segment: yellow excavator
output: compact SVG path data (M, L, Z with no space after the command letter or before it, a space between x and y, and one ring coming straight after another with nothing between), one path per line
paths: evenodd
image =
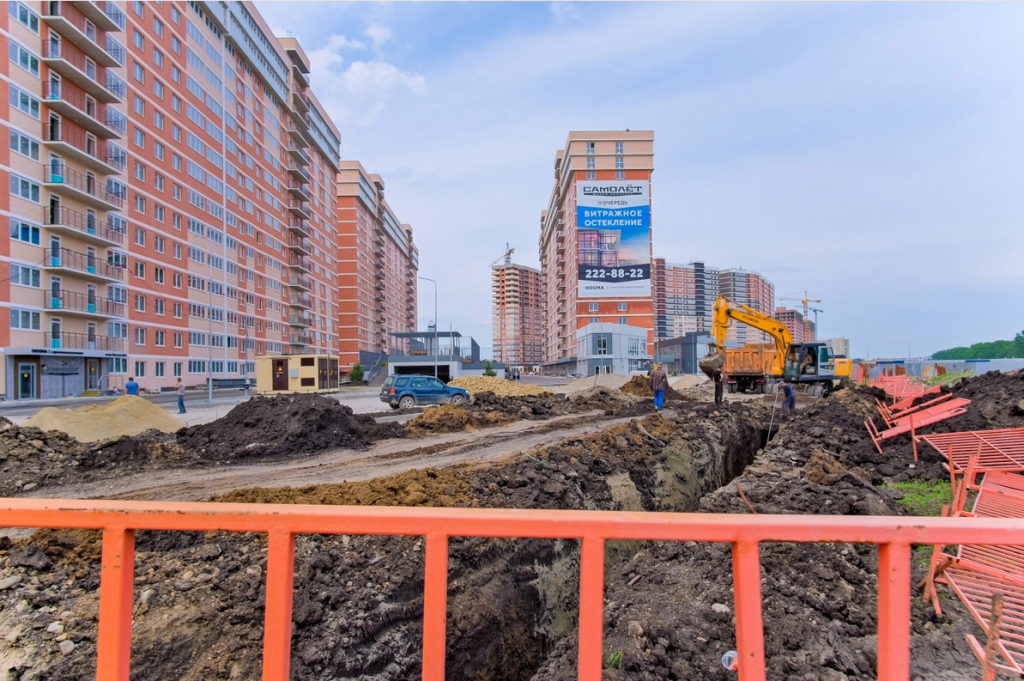
M848 358L835 356L827 345L821 342L803 343L794 343L788 328L781 322L750 307L733 303L721 295L715 302L711 333L713 341L709 346L710 353L698 363L702 371L710 377L727 364L727 351L725 347L726 332L731 321L735 320L767 333L775 343L776 351L767 368L769 374L763 378L770 382L783 378L788 382L807 385L811 391L826 396L852 375L852 361Z

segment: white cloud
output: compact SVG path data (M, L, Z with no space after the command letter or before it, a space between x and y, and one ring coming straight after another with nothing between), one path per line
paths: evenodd
M310 52L311 70L317 94L328 110L336 124L362 126L370 124L392 99L404 96L422 97L426 92L426 79L421 75L404 71L379 57L369 60L346 61L344 50L365 49L364 43L350 40L342 35L332 35L323 47ZM373 41L376 49L386 38L384 32L367 29L367 33Z
M372 23L365 29L364 34L371 39L374 51L380 54L382 46L393 37L393 32L388 26L374 23Z
M579 11L577 4L575 2L558 0L550 4L550 10L556 20L563 23L571 21L578 21L582 20L582 16Z

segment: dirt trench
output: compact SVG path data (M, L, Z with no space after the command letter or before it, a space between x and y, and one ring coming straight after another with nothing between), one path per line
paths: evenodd
M762 441L764 410L741 404L719 411L710 405L696 404L671 419L657 414L530 451L495 464L416 470L367 482L297 488L239 490L220 499L230 501L576 509L696 510L702 497L737 476L753 459ZM139 532L137 551L132 679L248 679L260 677L265 538L258 535ZM418 678L420 665L423 551L421 538L314 536L297 540L292 678L385 681ZM530 679L564 638L574 636L579 547L575 541L451 539L449 567L448 678L496 681ZM41 532L29 539L0 546L0 579L19 578L0 592L0 660L10 679L85 679L94 676L99 545L94 535L78 532ZM609 561L632 556L642 545L609 545Z

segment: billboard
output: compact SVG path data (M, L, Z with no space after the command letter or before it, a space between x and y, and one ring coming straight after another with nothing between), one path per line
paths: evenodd
M611 297L651 297L651 275L650 200L649 181L590 180L576 182L578 265L578 298Z

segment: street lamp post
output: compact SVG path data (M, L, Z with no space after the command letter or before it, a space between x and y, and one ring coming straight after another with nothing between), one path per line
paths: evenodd
M438 335L437 326L438 322L437 313L437 282L430 278L419 276L418 279L429 281L434 285L434 346L433 350L434 358L434 377L438 379L438 363L437 365L439 348L438 343Z

